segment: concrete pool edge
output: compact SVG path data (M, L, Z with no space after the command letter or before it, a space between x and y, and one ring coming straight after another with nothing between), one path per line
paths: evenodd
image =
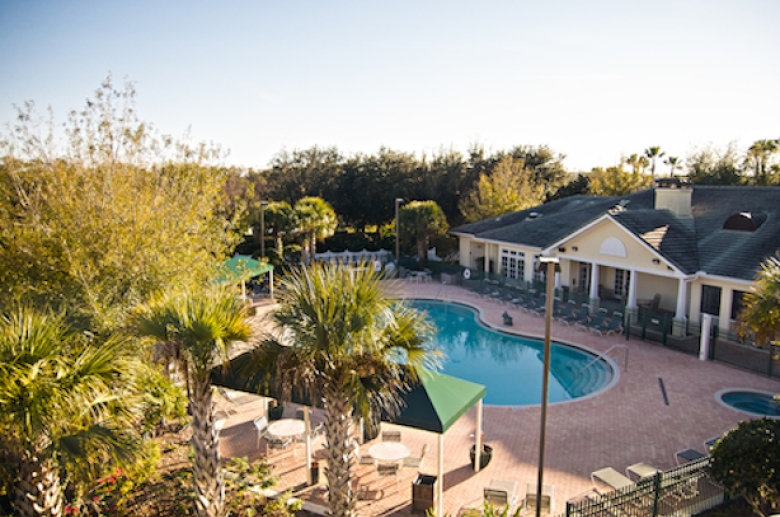
M619 365L615 359L585 345L553 337L552 342L571 347L588 353L605 362L612 371L612 379L597 390L584 396L562 401L548 402L548 406L576 403L602 395L611 389L619 382L621 373ZM544 341L544 335L520 332L513 329L504 328L491 323L487 320L481 307L462 300L442 299L421 295L410 297L401 298L408 301L417 300L461 305L477 313L477 322L487 329L502 334ZM517 405L484 403L484 407L503 408L518 410L540 407L542 402L535 404Z
M723 396L730 393L740 392L745 393L750 393L770 396L771 398L777 394L770 391L750 388L725 388L716 392L714 397L717 403L733 411L756 418L766 418L774 420L780 420L780 416L766 415L743 410L729 404L723 400Z

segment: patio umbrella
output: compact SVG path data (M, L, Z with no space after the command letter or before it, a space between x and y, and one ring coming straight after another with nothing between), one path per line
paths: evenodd
M259 261L249 256L245 256L236 254L219 266L219 275L216 280L219 283L225 283L232 284L241 282L242 288L242 297L245 297L245 282L252 278L266 273L270 273L270 280L269 284L271 297L273 297L273 265Z

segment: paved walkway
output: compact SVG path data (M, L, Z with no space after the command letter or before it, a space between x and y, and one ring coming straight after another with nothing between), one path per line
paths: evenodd
M749 388L780 392L780 381L718 363L700 361L695 357L666 349L655 343L615 336L604 337L553 322L552 339L604 351L617 342L627 343L630 350L628 370L622 372L616 385L604 393L587 399L549 405L548 412L544 483L554 485L554 514L564 512L566 500L580 497L592 491L590 472L609 466L623 472L628 465L644 462L665 470L675 465L674 452L690 447L703 451L703 442L732 428L747 416L720 405L714 398L716 392L725 388ZM494 449L492 462L476 475L470 465L468 451L473 442L476 412L473 408L445 434L444 512L455 516L465 508L481 506L483 489L494 479L518 481L518 502L522 502L528 483L536 484L538 467L540 407L518 407L484 406L485 441ZM434 283L401 282L402 296L460 301L481 309L484 322L503 330L543 338L545 320L490 301L475 297L462 288ZM361 516L382 515L411 515L411 485L417 469L406 469L396 478L379 478L370 466L358 466L359 484L366 488L357 507ZM251 459L259 459L252 419L264 412L260 402L252 402L238 407L238 412L231 415L222 433L221 451L224 456L247 456ZM306 476L303 444L284 451L274 451L270 459L280 477L279 489L295 489L297 495L325 505L323 485L304 489ZM435 474L437 462L437 434L382 424L387 428L397 428L403 432L403 440L416 456L426 442L430 446L421 472ZM514 317L514 327L503 327L501 315L506 309ZM623 370L624 352L618 349L612 354ZM659 378L663 379L668 399L666 404L659 385ZM295 407L287 407L286 416L293 416ZM368 443L360 449L365 453Z

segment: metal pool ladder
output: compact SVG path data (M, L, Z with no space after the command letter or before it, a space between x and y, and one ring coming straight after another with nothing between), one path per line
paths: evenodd
M594 359L589 362L584 366L578 370L578 374L599 360L604 358L611 351L616 348L621 347L625 349L624 372L627 372L628 366L629 353L629 349L627 345L620 343L613 345L605 351L597 355Z

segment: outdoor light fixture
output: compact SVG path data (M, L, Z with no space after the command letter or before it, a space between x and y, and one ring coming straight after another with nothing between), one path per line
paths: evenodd
M660 260L656 258L654 258L653 260L652 258L652 263L657 265L660 264Z
M578 251L578 247L576 246L572 246L572 251L576 252Z
M405 202L403 198L395 198L395 212L396 234L396 248L395 252L396 264L396 271L400 266L400 237L399 208L401 204Z
M546 256L542 255L539 259L540 268L546 266L546 299L545 322L544 356L541 416L540 443L537 492L536 497L536 517L541 517L544 460L545 456L546 423L547 413L549 382L549 376L551 357L551 331L554 291L554 276L556 271L560 271L559 261L557 257Z

